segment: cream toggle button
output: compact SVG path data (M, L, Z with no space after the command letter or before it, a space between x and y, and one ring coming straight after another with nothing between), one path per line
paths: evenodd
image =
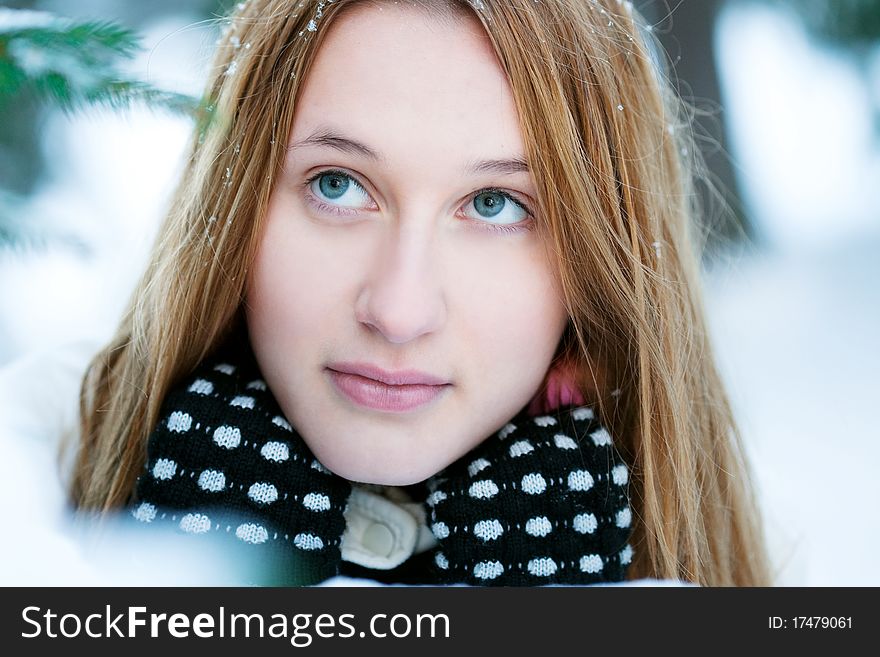
M392 554L394 546L394 537L390 528L383 524L377 522L367 527L363 535L363 546L377 555L387 557Z
M342 559L369 568L386 570L394 568L402 563L412 555L420 541L419 523L412 513L405 508L381 495L354 484L345 511L346 526L340 545Z

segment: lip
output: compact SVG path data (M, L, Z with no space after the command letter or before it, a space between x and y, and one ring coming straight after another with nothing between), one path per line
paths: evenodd
M386 384L395 386L406 385L445 385L451 382L434 375L416 370L402 370L395 372L387 371L377 366L368 363L358 362L339 362L329 364L328 368L337 372L356 375Z
M409 371L390 373L375 367L362 364L334 364L332 368L327 368L328 374L336 389L354 403L369 408L389 412L408 412L426 405L434 401L448 389L451 385L438 378L421 372ZM417 381L414 383L390 384L378 379L358 373L336 370L336 367L372 372L374 376L381 376L392 380ZM440 383L425 383L425 381L440 381Z

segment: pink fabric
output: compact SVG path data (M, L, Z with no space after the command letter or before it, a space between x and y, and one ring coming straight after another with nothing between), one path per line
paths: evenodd
M545 394L537 394L530 403L527 413L533 416L544 414L563 406L574 405L582 405L586 403L582 394L574 382L574 377L568 368L558 366L549 372Z

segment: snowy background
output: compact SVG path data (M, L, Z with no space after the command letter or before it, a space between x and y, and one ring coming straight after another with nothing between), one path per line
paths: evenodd
M723 253L706 272L706 297L718 356L752 460L780 585L880 585L880 564L873 555L880 540L880 480L873 471L880 458L880 430L874 414L880 391L880 133L871 116L871 90L880 88L880 49L873 48L866 68L813 40L795 19L768 3L729 3L716 28L717 62L733 158L757 244ZM145 539L111 531L101 545L81 540L63 512L63 492L56 475L53 446L45 440L46 419L59 428L74 418L77 376L88 356L110 337L147 254L177 176L191 123L183 118L146 110L111 113L92 110L71 116L54 113L44 125L41 140L49 169L28 202L21 220L61 229L76 239L41 249L0 248L0 493L4 517L12 517L19 538L0 547L0 582L24 584L110 582L199 583L212 566L184 556L174 577L152 564L132 564L114 542ZM144 78L164 88L199 95L218 32L203 16L177 9L132 25L142 32L148 50L133 64ZM121 3L41 3L71 17L78 6L107 9Z

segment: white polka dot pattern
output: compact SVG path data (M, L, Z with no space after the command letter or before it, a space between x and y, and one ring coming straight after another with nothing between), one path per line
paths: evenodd
M269 504L276 501L278 498L278 492L276 487L272 483L258 482L250 485L248 492L248 497L255 502L263 504Z
M578 532L584 534L590 534L596 531L598 524L596 516L592 513L582 513L574 517L573 524L573 528Z
M299 548L303 550L319 550L323 548L324 544L321 538L309 533L299 533L294 538L294 544Z
M176 473L177 469L177 465L175 461L169 459L161 458L156 461L152 471L154 478L161 480L170 480Z
M213 384L209 381L202 379L198 379L189 386L188 391L197 394L206 396L211 394L213 392L214 388Z
M572 410L571 414L572 418L578 421L592 420L595 416L593 411L590 407L584 406Z
M499 520L496 519L480 521L475 524L473 530L475 536L485 541L493 540L498 538L505 532Z
M484 580L494 579L500 576L504 571L503 565L497 561L485 561L477 563L474 567L473 573L476 578Z
M237 427L225 426L221 426L216 429L213 435L214 442L222 447L229 449L233 449L239 446L241 439L241 435L240 431Z
M540 427L546 427L553 426L557 424L557 420L553 416L547 415L534 417L533 420L535 424Z
M547 485L543 476L539 473L531 473L526 475L522 478L521 485L522 490L527 493L533 495L542 494L546 489Z
M534 451L534 448L530 442L526 440L521 440L512 444L509 449L509 455L512 457L517 457Z
M547 577L556 573L557 569L556 563L551 557L532 558L528 563L527 569L532 575L540 577Z
M619 557L622 564L628 564L631 562L633 555L633 550L630 545L626 545L620 553Z
M538 517L530 518L525 525L525 531L532 536L542 537L548 535L552 530L552 522L545 516L540 516Z
M308 493L303 499L303 505L307 508L313 511L328 511L331 507L331 503L329 497L323 494L317 493Z
M432 533L439 543L434 553L434 572L441 581L489 585L511 585L619 581L625 578L625 550L632 520L625 487L626 467L611 443L611 435L600 425L592 408L585 406L531 418L524 412L511 420L506 427L429 480L429 493L426 500Z
M179 526L184 532L196 534L207 533L211 528L211 521L206 515L197 513L188 513L183 516L179 522Z
M554 442L556 446L561 449L572 450L577 449L577 444L574 439L569 436L562 434L556 434L554 437Z
M254 409L255 400L252 396L240 395L232 399L230 403L231 406L250 409Z
M147 523L151 522L156 518L157 510L154 505L144 501L143 503L139 504L133 512L133 515L138 521Z
M611 437L607 430L603 427L596 431L591 434L590 436L593 442L597 446L608 446L612 444Z
M269 538L267 529L261 525L253 523L244 523L237 526L235 533L238 538L247 543L256 544L265 543Z
M226 482L225 474L222 472L214 470L205 470L199 475L198 484L201 489L212 492L217 492L225 488Z
M490 466L490 464L488 460L481 458L473 461L468 467L468 471L471 477L475 475L486 468Z
M191 428L192 422L192 417L187 413L179 411L175 411L171 415L168 420L167 426L170 431L180 433L186 432Z
M496 484L490 480L481 480L473 483L470 487L468 492L471 497L479 499L488 499L498 494L499 490Z
M569 473L568 480L568 485L569 489L577 491L585 491L590 489L594 484L594 480L591 474L585 470L578 470Z
M204 360L189 377L169 390L162 402L159 418L147 441L147 458L134 492L131 514L141 523L168 524L189 535L209 535L249 546L243 551L261 565L260 574L292 576L295 584L315 584L336 573L340 559L340 542L346 523L344 513L352 483L325 470L282 414L245 343L238 339L217 351L225 355Z
M275 441L269 441L261 449L260 454L266 459L270 461L279 462L287 461L290 457L288 444Z
M507 438L509 435L515 431L517 427L512 423L507 423L498 433L498 438L503 440Z
M602 558L597 554L592 554L590 555L581 556L579 563L580 570L587 573L599 573L603 568Z

